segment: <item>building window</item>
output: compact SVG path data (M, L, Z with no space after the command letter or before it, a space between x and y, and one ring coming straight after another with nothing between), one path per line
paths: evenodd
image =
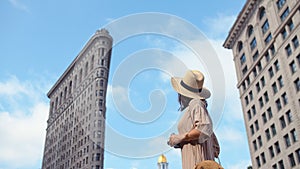
M268 70L270 78L271 79L274 75L273 68L271 66Z
M253 38L253 39L250 44L250 47L252 51L256 46L257 45L256 38Z
M281 76L277 79L280 87L281 89L284 85L284 84L282 76Z
M269 149L270 156L272 159L275 155L274 151L273 146L270 146Z
M268 141L272 138L271 137L269 129L268 129L266 130L265 131L266 137Z
M294 82L295 88L298 93L300 90L300 81L298 77Z
M265 42L266 46L272 39L272 34L271 33L266 37Z
M258 51L257 50L253 56L252 55L253 61L254 63L257 59L259 55Z
M267 63L268 62L270 61L270 57L269 53L266 53L265 58Z
M257 71L255 66L252 71L255 78L257 75Z
M250 84L250 78L248 77L247 76L246 80L248 87Z
M256 109L254 104L251 108L253 115L257 114L256 113Z
M242 70L243 75L245 75L246 74L248 70L247 66L245 66Z
M292 75L293 74L297 71L297 67L295 63L295 61L293 61L289 64Z
M264 124L268 121L267 120L266 113L264 113L263 112L262 117Z
M271 127L272 135L275 136L277 134L275 124L272 124Z
M248 32L247 30L248 36L249 38L253 33L254 32L253 27L254 26L250 25L248 27Z
M245 99L245 104L248 105L249 104L249 100L247 95L244 99Z
M246 61L246 57L244 53L243 53L241 57L240 58L240 62L242 66Z
M259 99L260 108L262 108L264 105L262 97L260 98Z
M284 117L285 116L282 116L279 118L282 129L284 129L286 127L286 123Z
M286 113L286 115L288 123L291 123L292 122L292 118L291 111L289 109Z
M283 39L286 39L287 35L288 35L286 29L284 28L281 33Z
M85 69L85 76L89 75L88 74L89 69L88 68L88 62L86 62Z
M295 36L292 40L293 45L295 49L299 46L299 42L297 36Z
M284 137L285 145L286 143L286 148L290 147L291 145L290 139L288 134L287 133Z
M278 141L274 144L276 152L278 155L281 151L280 146Z
M268 93L266 91L264 94L264 97L266 104L269 100Z
M252 120L250 119L252 118L250 110L247 111L248 119L248 120Z
M251 134L254 135L254 128L252 124L250 127Z
M272 165L272 169L278 169L277 166L277 164L273 164L275 165Z
M261 61L259 61L257 65L257 66L259 73L262 69Z
M277 109L279 112L282 108L282 106L280 100L280 99L278 99L275 101Z
M269 27L269 24L267 19L262 26L261 28L262 30L263 35L264 34L268 31Z
M277 71L281 70L280 69L280 66L278 61L277 59L274 63L275 69Z
M284 105L287 105L288 103L288 98L286 93L284 93L281 95Z
M255 151L257 150L257 144L255 139L252 143Z
M239 53L243 48L243 43L240 41L239 41L237 46L238 50Z
M256 158L256 162L258 167L261 167L261 164L259 156L257 157Z
M250 100L252 101L253 99L253 92L251 90L249 93Z
M261 9L260 7L259 16L259 20L261 20L266 14L265 8L263 6Z
M95 161L100 161L100 153L96 153L95 156Z
M296 166L296 164L293 153L292 152L289 156L288 154L290 165L292 167Z
M257 120L255 122L255 126L257 132L259 129L259 125Z
M275 81L272 85L273 92L274 96L278 91L278 89Z
M277 163L279 164L279 169L285 169L284 165L283 160L281 160Z
M263 76L260 80L262 85L263 88L266 84L265 79Z
M287 0L278 0L276 3L278 9L281 9L284 5L286 1Z
M261 148L263 145L262 141L261 136L257 136L259 137L256 139L258 139L258 143Z
M285 48L285 49L287 56L290 56L292 53L292 49L289 43Z
M286 19L290 12L289 8L287 7L285 11L284 11L280 17L281 21L284 21Z
M263 152L261 155L262 163L265 164L266 162L265 154Z
M297 142L298 141L297 134L295 129L292 129L294 130L290 130L292 131L290 132L292 136L292 140L293 142Z
M244 92L246 90L246 86L244 81L242 84L242 88Z
M300 163L300 149L298 149L294 152L297 154L298 163Z
M271 53L274 57L275 51L276 53L275 47L272 43L272 46L270 48Z
M256 85L257 93L259 93L261 89L260 86L260 84L258 82Z
M267 112L270 120L273 116L273 114L270 106L267 110Z
M289 28L290 32L294 29L294 25L292 20L290 20L287 24Z

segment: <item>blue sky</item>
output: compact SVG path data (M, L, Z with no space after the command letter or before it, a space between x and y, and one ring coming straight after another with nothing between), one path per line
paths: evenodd
M100 1L92 0L87 2L78 0L69 1L3 0L0 3L0 19L2 23L0 29L0 47L1 51L0 78L0 169L23 169L40 168L42 157L48 111L48 101L46 94L51 87L81 50L88 40L99 28L108 26L129 16L152 12L180 19L202 32L202 38L213 47L221 67L226 83L222 84L225 94L225 101L217 104L224 105L215 119L215 130L221 145L221 161L224 168L230 169L245 168L251 163L236 83L235 73L231 51L223 49L222 45L233 22L246 1L231 1L230 3L220 0L212 2L208 1L204 2L194 0L189 2L177 1L122 1L110 0ZM136 154L124 146L120 152L112 147L105 152L105 169L146 169L155 168L159 152L164 153L168 159L170 169L181 169L180 151L169 149L166 145L166 136L172 132L176 132L176 123L180 115L176 98L169 82L170 74L160 70L169 70L175 75L184 75L172 65L183 64L190 69L199 69L206 74L206 85L211 88L219 77L212 77L211 69L221 69L217 66L207 68L205 56L200 60L194 57L190 49L180 41L170 37L157 34L143 34L136 36L131 36L115 44L113 50L107 102L107 125L119 133L135 139L147 138L150 147L137 147ZM126 113L119 110L115 97L127 95L137 113L150 111L156 98L161 99L160 103L164 102L164 110L151 122L141 124L126 119ZM157 56L152 63L160 69L149 69L141 71L131 79L129 88L117 88L118 81L114 81L122 65L131 64L130 59L144 55L146 60L136 60L135 65L147 66L152 58L153 51ZM210 104L209 109L214 112L214 104L212 100L217 98L219 93L213 93L213 97L208 100ZM109 146L114 144L108 137L105 142ZM195 40L194 44L201 46L201 41ZM208 56L208 52L204 49L202 54ZM134 24L125 28L134 28ZM154 96L154 100L149 100L150 96ZM113 38L117 35L112 31ZM165 60L164 55L171 59ZM170 28L175 28L170 22ZM178 27L179 32L184 28Z

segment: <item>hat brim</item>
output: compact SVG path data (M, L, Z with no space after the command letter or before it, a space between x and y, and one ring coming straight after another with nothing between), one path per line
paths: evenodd
M207 88L203 87L202 88L201 92L194 92L190 91L183 87L180 83L182 80L182 78L176 77L172 77L171 80L172 87L173 87L175 91L182 95L186 96L187 97L193 98L206 99L210 97L211 95L210 91Z

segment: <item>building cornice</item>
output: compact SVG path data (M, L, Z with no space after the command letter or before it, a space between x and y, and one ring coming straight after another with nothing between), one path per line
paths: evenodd
M228 49L232 49L233 46L243 30L244 30L243 28L247 25L245 25L250 18L251 18L253 11L255 8L257 4L260 0L247 0L247 1L243 8L239 14L235 22L230 30L228 35L223 45L223 47L227 48Z
M50 98L50 97L55 90L58 86L64 79L69 73L71 73L75 66L75 65L80 58L81 58L83 54L88 48L97 38L101 37L105 37L111 39L112 42L112 37L110 36L108 31L105 29L100 29L102 30L97 30L95 34L91 37L84 47L72 62L68 67L65 72L64 72L53 86L49 91L47 94L48 98Z

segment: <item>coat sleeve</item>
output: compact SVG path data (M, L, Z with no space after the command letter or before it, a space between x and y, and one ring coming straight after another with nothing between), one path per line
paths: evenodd
M199 143L203 143L205 141L210 138L210 137L213 133L213 128L212 121L204 104L200 103L196 104L191 105L191 117L193 124L193 128L199 130L201 133L199 137Z

